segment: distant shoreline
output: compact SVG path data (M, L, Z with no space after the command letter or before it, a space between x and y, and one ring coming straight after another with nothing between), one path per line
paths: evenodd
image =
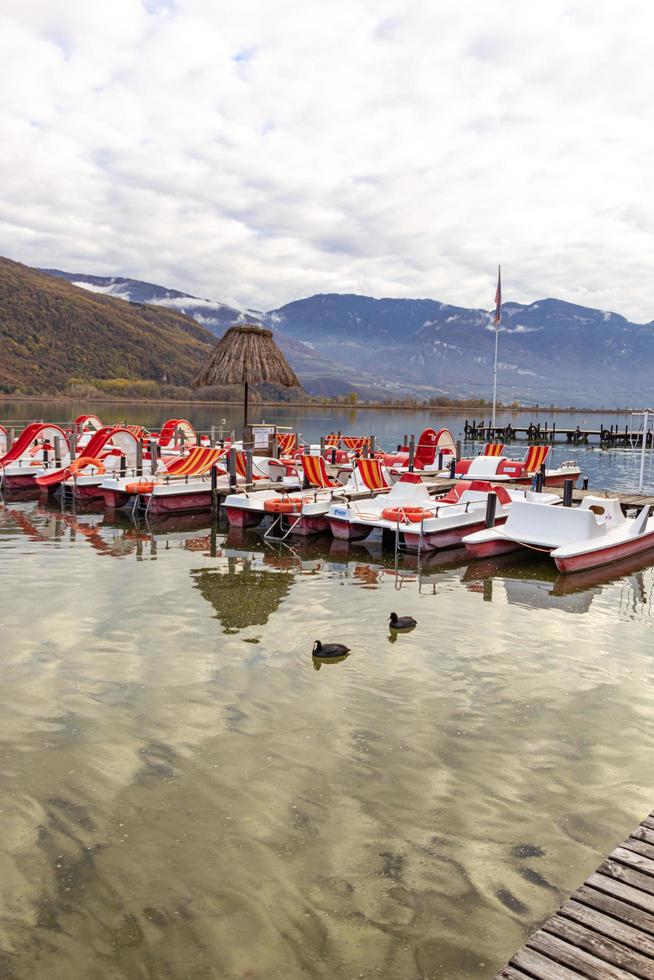
M421 412L439 414L466 412L479 414L481 419L492 411L491 406L468 405L464 403L447 406L405 405L393 405L385 403L363 404L347 404L340 402L323 402L258 401L250 403L250 412L260 407L289 408L338 409L349 411L392 411ZM155 405L173 404L187 406L213 406L232 407L238 410L242 409L242 402L219 400L152 399L138 398L106 398L59 395L46 396L8 395L0 395L0 402L23 403L27 402L72 404L76 403L118 405L124 404ZM624 414L642 410L633 407L611 408L532 406L513 407L498 406L497 411L506 414L516 414L532 412L555 414L575 413L600 414Z

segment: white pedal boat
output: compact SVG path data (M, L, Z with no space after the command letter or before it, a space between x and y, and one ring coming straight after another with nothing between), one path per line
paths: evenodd
M155 474L149 473L138 476L133 472L122 477L117 475L108 476L103 479L101 485L106 508L113 510L128 506L136 506L151 516L206 510L210 510L212 505L211 469L215 467L218 473L217 488L224 490L231 485L226 471L228 464L225 450L202 446L194 446L186 456L162 460ZM279 475L284 472L274 457L254 457L252 479L268 484L279 479ZM245 467L244 454L238 450L237 461L237 485L245 483Z
M467 480L474 479L491 481L495 483L516 484L529 484L545 463L550 451L548 446L535 446L529 448L523 460L512 459L502 455L482 455L469 459L460 460L456 463L454 477ZM562 487L567 480L572 480L574 484L582 473L576 461L568 460L553 468L545 468L543 486Z
M514 505L503 527L482 530L464 537L463 542L470 554L476 557L485 557L525 548L529 548L550 554L560 572L574 572L612 563L654 548L654 518L649 518L649 507L644 507L635 519L623 515L618 498L605 498L587 495L578 508L560 508L542 510L530 501L519 502Z
M402 544L408 551L431 550L456 546L467 533L484 526L489 492L497 495L496 523L504 522L514 501L528 499L538 502L538 506L560 503L559 497L552 494L537 494L529 490L503 487L480 481L463 482L454 488L444 497L436 498L430 492L430 487L415 474L404 474L388 493L372 500L353 501L348 505L338 502L331 507L328 516L333 535L337 538L355 540L367 537L374 531L380 532L389 531L400 535Z
M223 507L231 527L256 527L267 517L275 527L268 534L284 538L290 535L307 536L328 532L330 528L328 513L336 497L346 505L352 496L371 498L372 489L382 481L385 490L391 483L389 473L378 462L370 460L359 460L351 473L338 473L343 482L329 476L323 456L304 455L300 467L303 477L310 484L309 489L279 492L269 488L227 495ZM370 483L376 476L378 483Z

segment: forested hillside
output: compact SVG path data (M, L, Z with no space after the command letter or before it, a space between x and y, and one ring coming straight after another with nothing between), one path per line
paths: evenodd
M33 394L65 391L71 378L92 382L96 379L136 379L177 386L187 386L216 339L195 321L177 312L158 306L137 305L79 289L66 282L7 259L0 257L0 391Z

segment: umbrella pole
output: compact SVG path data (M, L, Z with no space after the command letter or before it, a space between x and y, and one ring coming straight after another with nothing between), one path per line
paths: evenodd
M244 430L244 438L245 436L245 430L248 425L248 390L249 386L247 381L244 384L244 424L243 422Z

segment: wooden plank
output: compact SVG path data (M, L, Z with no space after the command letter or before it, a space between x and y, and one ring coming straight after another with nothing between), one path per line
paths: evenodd
M654 847L650 844L632 836L625 841L621 846L621 847L634 852L651 860L654 861Z
M499 972L493 980L531 980L531 975L525 973L510 965L503 969L500 973Z
M571 900L606 914L614 919L619 920L636 928L642 933L654 936L654 914L651 914L604 893L584 885L577 890Z
M654 894L654 882L650 876L635 869L622 862L619 863L609 858L602 864L598 870L601 873L631 885L649 894Z
M633 949L621 942L616 934L618 923L613 923L613 931L608 935L596 932L594 926L586 922L572 921L558 913L543 925L543 930L579 949L588 952L599 959L645 980L650 980L654 975L654 959ZM607 920L607 916L599 917L598 912L587 916L591 923L595 921L594 917ZM625 933L637 933L637 931L623 926ZM650 939L650 944L654 949L654 944Z
M595 888L615 898L627 902L644 911L654 914L654 897L624 882L596 872L589 876L584 885Z
M641 823L641 827L645 827L649 829L654 829L654 816L650 815L650 816L644 819Z
M524 946L512 957L510 965L523 969L528 975L536 980L577 980L584 975L575 970L571 970L528 946Z
M633 927L617 920L610 915L598 911L571 899L562 906L557 915L571 919L576 923L622 945L629 947L648 959L648 969L651 974L654 970L654 937L642 932L639 927ZM549 922L543 928L550 932Z
M647 843L654 846L654 829L649 829L641 824L630 836L630 839L636 839Z
M568 968L575 970L591 980L633 980L633 974L594 955L550 933L540 930L527 940L527 946L538 951L552 960Z
M609 855L609 859L625 864L649 875L654 876L654 860L643 856L623 847L618 847Z

